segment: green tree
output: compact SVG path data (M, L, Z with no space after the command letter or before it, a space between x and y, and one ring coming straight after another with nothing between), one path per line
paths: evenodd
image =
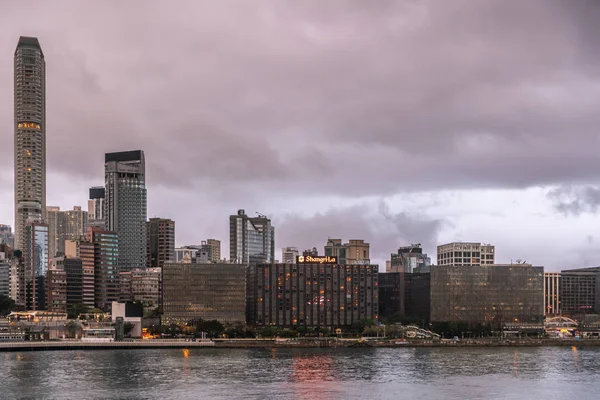
M68 309L67 316L70 319L74 319L78 318L79 315L82 314L88 313L89 310L87 306L81 303L78 303L73 305Z
M129 335L132 330L133 330L134 326L133 324L129 322L125 322L123 326L125 336Z
M13 299L5 295L1 294L0 297L0 315L5 316L3 315L8 315L14 308L15 307L15 303Z
M202 332L206 332L210 338L216 337L221 334L224 330L224 326L220 322L216 320L205 321L201 319L199 319L196 324L196 330L198 333Z

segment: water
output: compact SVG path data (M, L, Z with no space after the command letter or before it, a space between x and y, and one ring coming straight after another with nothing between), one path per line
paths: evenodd
M600 391L600 349L549 348L512 348L330 349L302 349L248 350L238 349L142 350L55 351L10 353L0 353L0 398L13 399L221 399L286 399L290 398L331 399L533 399L598 398Z

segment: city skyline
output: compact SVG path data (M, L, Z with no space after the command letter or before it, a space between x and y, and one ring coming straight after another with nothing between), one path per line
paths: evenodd
M0 123L8 139L12 118L13 52L19 36L36 36L42 43L47 64L48 171L46 204L68 209L75 205L86 206L89 187L101 184L103 153L141 148L147 156L148 217L172 218L177 224L177 245L197 244L205 237L221 238L223 250L228 247L228 217L240 208L268 215L276 229L276 251L288 246L322 249L328 238L363 239L371 244L371 259L380 265L400 246L420 241L427 253L435 256L435 245L455 241L475 241L496 244L498 263L521 258L552 271L600 265L597 156L594 151L598 124L593 72L598 66L590 44L595 35L592 10L545 1L542 13L533 4L501 7L503 18L513 20L512 34L502 34L495 1L489 1L459 15L448 6L436 6L436 10L389 3L372 6L346 5L345 17L335 14L335 7L309 3L284 6L270 1L268 7L234 9L214 4L205 7L183 2L189 13L128 3L117 9L108 5L62 7L46 4L0 5L5 35L0 40L0 94ZM0 149L0 223L14 226L12 145ZM106 17L114 21L115 30L102 37L96 35ZM381 46L375 59L360 34ZM194 50L183 63L179 57L188 47ZM245 12L244 24L229 25ZM392 19L401 11L407 21Z

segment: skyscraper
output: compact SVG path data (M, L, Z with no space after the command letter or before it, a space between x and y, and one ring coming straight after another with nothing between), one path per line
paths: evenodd
M46 205L46 143L45 108L45 64L44 55L37 38L29 37L20 37L14 56L14 172L15 248L24 249L24 236L25 226L28 221L44 221Z
M261 214L257 217L250 217L246 215L245 210L239 209L237 215L230 215L230 260L235 263L243 264L266 263L274 263L275 257L274 232L275 228L271 225L271 220Z
M105 228L104 213L103 207L104 209L105 187L92 187L89 189L88 212L88 226Z
M25 227L23 236L24 248L23 252L24 266L24 282L26 294L26 307L30 310L44 310L46 297L45 294L45 282L49 265L48 248L48 225L38 222L28 222Z
M155 218L151 218L147 223L147 248L148 266L149 268L158 267L162 267L165 262L175 262L175 223L172 219Z
M81 240L85 238L88 222L88 212L83 210L80 206L74 206L72 210L61 211L59 207L48 206L46 210L46 221L49 227L49 257L52 258L56 257L60 254L64 255L65 251L65 240Z
M134 268L141 268L146 267L147 259L147 240L146 229L147 207L147 196L145 184L145 165L144 152L140 150L105 154L105 188L104 211L105 226L107 230L117 232L119 236L119 270L128 271Z

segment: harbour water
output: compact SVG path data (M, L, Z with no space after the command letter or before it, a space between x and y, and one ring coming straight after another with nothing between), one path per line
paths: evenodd
M0 381L2 385L2 399L221 399L287 399L291 398L330 399L561 399L567 398L596 399L600 392L600 348L578 348L537 347L533 348L388 348L340 349L219 349L204 348L190 349L63 351L10 352L0 354Z

